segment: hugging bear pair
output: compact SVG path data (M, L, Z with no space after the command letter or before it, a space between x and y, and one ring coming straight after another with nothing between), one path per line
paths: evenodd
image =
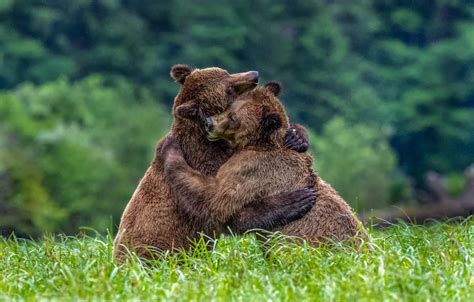
M298 236L316 245L326 240L341 241L354 237L362 242L366 240L366 233L351 209L334 189L312 171L312 157L305 152L307 148L304 128L294 125L295 133L287 132L291 125L279 99L280 86L275 82L257 88L258 72L230 74L221 68L193 69L185 65L174 65L171 70L171 76L182 86L174 102L172 131L167 137L158 143L154 159L135 191L124 212L115 241L115 253L120 259L128 248L147 258L153 250L165 251L185 248L202 233L215 236L230 230L237 234L252 229L280 230L284 234ZM313 208L316 195L317 201Z

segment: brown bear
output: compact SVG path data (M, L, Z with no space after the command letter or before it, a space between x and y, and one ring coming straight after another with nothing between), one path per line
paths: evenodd
M279 229L284 234L302 238L315 245L327 240L340 242L350 238L362 239L359 243L367 241L367 235L363 227L349 206L332 187L313 172L312 165L312 158L310 154L293 152L284 147L283 136L290 123L282 105L277 97L281 86L277 83L269 83L263 87L259 87L235 101L228 110L207 120L208 139L213 140L223 139L229 142L235 153L219 170L215 176L204 175L187 164L178 145L170 137L163 148L164 168L165 176L181 206L218 213L224 221L226 216L236 221L240 219L238 215L240 209L257 199L310 186L316 189L317 203L307 215L286 225Z
M174 65L170 71L171 77L181 84L181 88L174 101L173 112L174 119L171 132L183 153L183 157L190 166L204 175L214 176L219 168L231 155L230 148L221 142L212 142L206 139L205 124L206 117L221 113L240 95L256 87L258 80L258 72L230 74L225 70L217 68L193 69L185 65ZM114 243L114 253L120 260L127 249L133 249L139 256L149 257L151 250L173 250L188 247L190 242L197 237L199 232L204 232L210 235L223 232L226 224L212 213L199 213L206 219L194 219L181 209L172 197L172 193L163 176L163 163L160 153L164 141L160 141L157 146L155 157L135 191L124 211ZM240 217L238 221L228 221L230 226L243 231L253 227L273 228L303 216L314 204L314 192L307 190L297 190L256 200L259 205L258 209L251 206L245 208L235 217ZM287 146L296 149L305 149L304 131L296 135L287 135Z

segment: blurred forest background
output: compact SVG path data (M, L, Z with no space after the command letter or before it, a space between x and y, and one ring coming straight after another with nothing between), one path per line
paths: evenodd
M316 169L357 209L385 208L395 204L417 204L417 192L423 189L425 173L432 170L445 175L451 195L461 194L464 183L463 172L474 160L474 2L467 0L420 0L246 1L231 0L219 1L71 0L0 0L0 229L4 235L14 231L18 234L36 236L44 232L77 233L80 226L89 226L101 231L118 222L123 209L152 158L156 141L166 134L171 122L170 106L179 88L168 76L172 64L183 63L199 67L218 66L233 72L258 70L263 81L280 80L284 86L282 98L293 121L304 124L311 132L311 146L316 158Z

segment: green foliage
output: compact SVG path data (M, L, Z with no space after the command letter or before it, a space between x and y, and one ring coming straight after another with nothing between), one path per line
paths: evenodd
M444 173L455 171L461 171L471 163L474 157L474 107L473 98L474 92L472 84L474 74L471 67L474 62L474 7L471 1L440 1L419 1L415 4L398 1L379 2L375 6L379 15L387 21L384 23L383 38L376 42L370 55L373 61L374 81L381 98L386 100L392 114L391 118L395 131L392 143L399 157L401 166L404 171L419 179L429 169Z
M48 236L39 241L8 239L0 239L0 300L156 300L203 301L428 301L473 301L474 222L471 218L459 224L434 224L430 226L409 226L404 224L396 225L382 231L371 231L373 250L358 252L347 246L313 248L306 246L284 246L272 243L269 254L264 255L258 241L249 236L233 238L229 237L214 242L214 247L210 250L201 242L187 254L167 255L148 264L135 257L131 257L129 262L119 265L113 262L111 237L104 238Z
M453 174L448 175L446 179L446 186L450 195L455 197L459 196L463 194L465 190L465 185L466 179L465 181L465 176L462 174L453 173Z
M349 125L341 119L337 118L330 121L324 128L321 134L311 139L315 156L315 163L316 169L322 178L334 186L343 197L355 207L368 209L386 206L390 199L391 182L395 171L395 156L388 143L387 135L372 128L362 125Z
M65 212L52 202L48 193L42 184L41 175L37 168L24 159L20 154L12 154L4 158L9 160L8 166L0 171L2 178L0 182L3 196L0 196L1 221L0 226L3 235L7 235L12 231L16 231L22 234L36 236L45 231L51 231L57 229L57 225L61 220L65 218Z
M40 86L26 84L11 92L0 94L0 118L6 122L0 133L2 145L0 172L6 191L3 197L6 209L0 212L0 229L5 230L15 229L20 234L38 235L44 231L63 230L70 233L77 232L80 226L93 226L102 230L110 225L112 216L117 221L131 193L153 155L153 141L164 135L169 127L170 115L154 102L146 90L134 88L124 80L116 79L106 80L99 76L92 76L76 83L71 83L61 80Z

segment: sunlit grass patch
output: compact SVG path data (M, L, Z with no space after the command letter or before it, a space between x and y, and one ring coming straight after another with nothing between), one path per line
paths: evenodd
M15 239L0 239L0 299L24 299L28 300L49 299L104 299L108 300L125 299L154 300L161 299L182 300L291 301L339 301L343 300L372 301L393 300L430 301L468 301L473 299L474 277L474 218L458 223L435 223L428 226L411 226L402 224L381 230L371 230L372 250L359 252L352 247L343 245L314 248L304 245L292 245L282 246L277 243L264 250L254 236L228 237L215 241L212 249L208 250L203 242L198 243L190 253L166 254L148 264L133 256L129 261L121 265L114 263L112 256L112 239L108 236L81 237L47 236L38 241Z

